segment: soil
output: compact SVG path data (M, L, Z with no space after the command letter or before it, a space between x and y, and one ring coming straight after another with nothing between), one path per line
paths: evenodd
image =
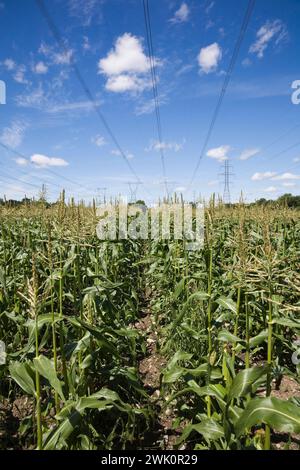
M11 450L15 450L23 448L20 442L19 429L20 424L23 419L31 415L32 415L34 407L33 400L27 396L23 396L18 398L11 404L7 399L0 403L0 449Z
M145 298L145 307L142 311L142 315L140 320L134 324L134 327L145 335L146 341L146 355L139 362L139 373L143 384L145 388L149 393L153 408L156 410L156 421L153 427L151 448L169 450L173 450L177 439L182 432L182 428L173 429L173 425L176 415L172 408L166 408L160 392L162 371L167 364L167 360L160 352L158 327L155 323L153 315L150 306L150 300L152 295L151 291L147 288Z

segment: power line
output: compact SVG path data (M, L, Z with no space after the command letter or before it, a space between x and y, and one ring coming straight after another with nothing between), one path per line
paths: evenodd
M54 175L55 176L60 178L72 184L82 188L92 193L90 189L83 185L69 178L58 173L48 168L44 170ZM23 154L15 149L5 144L3 144L0 140L0 145L6 150L13 153L19 157L26 160L30 165L34 167L33 163ZM48 183L61 189L62 187L56 183L50 182L52 183ZM44 183L46 181L41 178L37 176L35 177L40 180ZM28 175L28 173L20 169L18 170L24 174Z
M121 156L124 160L129 169L139 183L143 183L139 177L132 166L118 141L116 137L104 116L102 112L100 111L91 91L88 86L75 62L71 56L70 63L74 72L88 99L91 103L96 113L106 130L119 152ZM54 38L58 44L61 49L66 53L68 52L59 30L54 22L53 18L50 15L44 3L44 0L35 0L37 5L49 28Z
M290 150L291 150L296 147L300 145L300 141L298 142L294 144L293 144L287 148L282 150L269 158L268 160L274 159L289 151Z
M300 125L300 123L297 124L291 127L286 131L270 143L264 147L263 148L260 152L260 153L264 152L277 143L283 139L287 135L295 129L299 127Z
M217 118L219 114L222 103L230 81L235 64L236 63L241 46L243 40L251 17L255 4L255 0L249 0L248 4L241 27L237 41L235 45L232 57L228 68L225 77L223 84L217 103L216 107L213 114L205 140L203 145L195 168L190 181L188 185L188 190L193 183L207 147L209 141L213 131Z
M40 190L41 189L40 186L39 186L35 184L24 181L16 177L10 175L5 172L1 172L0 174L0 178L1 176L16 181L20 183L25 184L38 189Z
M152 32L149 7L148 0L143 0L143 6L144 16L146 31L146 35L148 50L149 61L151 74L152 85L153 95L155 110L157 130L159 145L160 154L163 172L163 176L165 181L165 186L166 194L168 195L167 175L166 173L165 158L163 144L162 130L160 110L158 91L157 84L157 79L155 59L153 44L152 36Z

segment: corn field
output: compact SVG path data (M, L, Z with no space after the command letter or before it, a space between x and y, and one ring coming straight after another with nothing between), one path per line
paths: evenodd
M50 207L34 203L15 208L3 205L0 210L0 449L74 450L79 449L204 449L227 450L296 449L300 441L300 396L298 355L300 328L300 212L292 209L250 206L241 203L233 207L210 201L205 207L205 242L202 250L187 251L182 240L143 240L101 241L96 236L97 217L95 207L65 202L62 197L60 202Z

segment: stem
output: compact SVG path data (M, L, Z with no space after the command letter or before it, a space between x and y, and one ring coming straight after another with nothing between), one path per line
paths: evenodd
M38 450L42 450L42 437L41 414L41 399L40 380L40 376L38 371L36 369L35 373L36 397L36 410L37 432L37 448ZM37 359L39 356L38 329L38 316L36 312L35 319L35 355Z
M272 331L273 333L272 318L273 308L271 299L272 295L271 288L269 293L270 297L269 303L268 326L268 340L267 357L267 361L269 368L267 375L267 380L266 395L267 397L271 395L271 376L272 354ZM265 427L265 447L264 445L265 450L270 450L271 448L271 432L270 428L267 424Z
M64 340L63 323L61 320L60 325L60 347L62 363L63 373L66 390L66 394L68 397L68 389L69 391L68 382L68 378L67 371L65 354L64 347ZM59 290L59 315L62 319L63 315L63 275L62 262L62 258L61 245L60 247L60 269Z
M209 252L209 260L208 283L208 287L207 291L209 296L207 311L207 323L208 345L208 354L207 377L207 385L209 385L210 381L211 366L210 362L212 350L211 322L212 320L211 315L211 311L212 303L211 299L212 287L212 271L213 263L212 248L210 245ZM206 396L207 404L207 415L210 419L211 415L211 396Z
M245 367L248 368L250 367L250 320L249 313L248 298L248 294L245 294L245 304L246 324L246 348L245 363Z
M234 330L234 335L237 336L238 330L239 320L241 307L242 289L239 285L238 290L238 294L236 307L237 311L236 312L236 316ZM235 351L236 343L234 343L233 351L232 356L232 363L234 367L235 357Z

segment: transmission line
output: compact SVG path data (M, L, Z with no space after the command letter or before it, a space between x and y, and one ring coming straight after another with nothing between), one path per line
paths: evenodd
M70 62L74 72L88 99L92 105L97 115L119 152L129 169L139 183L143 183L142 182L129 161L125 153L111 128L97 104L90 89L89 88L78 67L74 61L73 57L71 57ZM38 7L59 47L66 53L68 52L59 30L56 25L53 19L49 13L45 5L44 0L35 0Z
M62 179L71 184L81 188L91 193L91 195L95 193L90 189L74 180L60 174L53 170L48 168L44 168L45 171L52 174L57 177ZM9 145L3 144L0 140L0 145L6 150L13 153L17 156L21 157L21 158L26 160L32 167L36 167L35 166L25 155L13 148L8 146ZM50 181L49 185L52 185L62 189L62 186L56 183ZM34 176L38 179L44 183L45 183L45 180L37 176ZM26 175L28 175L28 173L23 170L19 169L19 171Z
M237 41L235 45L229 66L227 70L222 88L210 123L209 128L204 141L196 166L194 170L190 181L188 185L188 190L194 181L201 162L204 156L207 146L212 134L217 118L219 114L222 103L230 81L235 64L237 60L240 49L252 14L255 4L255 0L249 0L248 4L241 27Z
M155 59L153 44L151 23L150 16L149 5L148 0L143 0L143 6L146 34L147 44L152 84L152 86L156 120L158 138L160 155L161 159L165 187L166 193L168 196L167 176L166 172L165 159L163 144L162 130L160 110L158 91L157 84L157 79Z

